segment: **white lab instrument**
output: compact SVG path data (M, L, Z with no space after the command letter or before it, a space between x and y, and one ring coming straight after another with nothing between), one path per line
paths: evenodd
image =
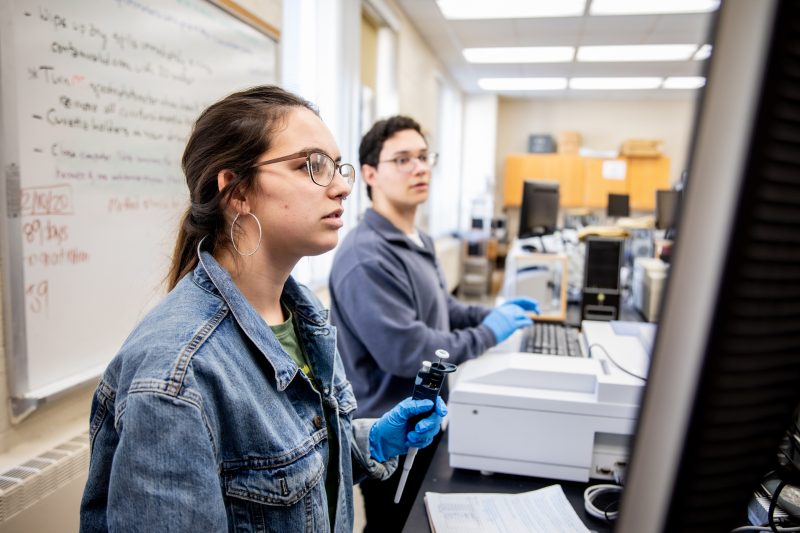
M649 366L655 326L645 323L610 321L582 321L581 348L586 357L554 356L502 350L519 350L520 332L482 357L461 365L458 379L451 391L449 402L449 452L451 467L587 482L588 478L611 479L622 473L628 458L630 441L639 412L639 404Z

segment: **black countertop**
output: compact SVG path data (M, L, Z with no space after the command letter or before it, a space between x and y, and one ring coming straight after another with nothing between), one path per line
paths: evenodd
M424 501L425 492L456 493L464 492L503 493L517 493L530 491L556 484L561 485L566 496L582 521L591 530L601 533L611 533L611 525L587 515L583 503L583 492L589 484L585 483L503 474L483 475L477 471L450 468L447 446L447 434L445 433L440 442L403 530L409 533L429 532L430 528Z

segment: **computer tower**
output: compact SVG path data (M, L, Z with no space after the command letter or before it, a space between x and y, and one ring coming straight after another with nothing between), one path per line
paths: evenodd
M619 320L622 286L621 288L620 271L624 258L624 238L591 237L586 239L583 292L582 292L581 315L582 319L595 320Z

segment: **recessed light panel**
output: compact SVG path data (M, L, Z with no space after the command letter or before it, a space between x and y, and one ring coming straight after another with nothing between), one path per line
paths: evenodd
M712 52L712 45L708 44L703 44L705 45L700 46L696 53L694 54L693 59L696 60L705 60L709 58Z
M720 0L593 0L589 11L590 15L637 15L711 12L719 8Z
M437 4L446 19L493 19L516 18L565 17L582 16L585 9L586 0L490 0L437 0Z
M696 89L704 86L707 80L703 77L669 77L664 80L663 88L668 89Z
M685 61L691 59L698 48L698 44L659 44L657 45L626 45L604 46L582 46L578 48L576 60L586 62L625 62L637 61L641 62L660 61Z
M568 62L572 61L575 51L574 47L564 46L557 47L506 47L484 48L468 48L463 50L463 55L468 62L475 63L537 63Z
M564 90L567 86L567 82L566 78L483 78L478 80L478 84L482 89L492 91L525 91L548 90Z
M658 77L587 77L585 78L571 78L569 81L569 88L577 90L621 90L644 89L655 89L661 86L662 78Z

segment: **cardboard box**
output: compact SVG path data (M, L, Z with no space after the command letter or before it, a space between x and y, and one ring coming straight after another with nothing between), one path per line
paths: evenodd
M576 131L565 131L558 134L557 147L558 153L567 154L578 154L582 141L580 133Z
M624 141L620 150L620 155L627 157L658 157L662 155L662 148L663 140L659 139L629 139Z

